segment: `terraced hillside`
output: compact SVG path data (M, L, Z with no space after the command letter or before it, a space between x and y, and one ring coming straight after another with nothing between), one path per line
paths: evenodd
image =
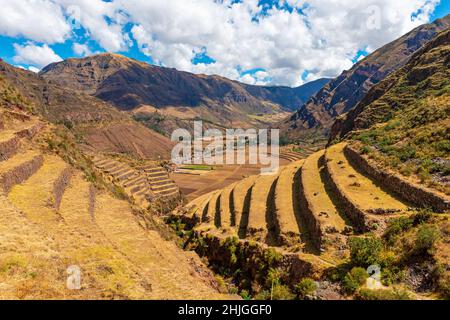
M173 243L163 239L159 233L148 228L142 213L126 201L118 199L105 190L99 189L86 180L83 173L72 167L58 156L43 148L42 140L52 134L52 126L22 112L1 108L0 113L0 276L0 299L152 299L221 298L212 276L195 255L184 252ZM71 272L81 270L81 290L71 290L65 285ZM116 179L126 182L132 175L131 169L123 166L109 173ZM103 161L104 168L112 169L108 162Z
M410 62L374 87L356 108L335 123L332 137L326 149L316 152L302 160L294 154L297 150L282 149L281 154L293 163L279 170L275 175L250 177L231 186L229 190L218 190L194 201L176 215L190 229L186 246L191 245L201 254L206 256L216 269L240 285L244 290L267 298L267 291L273 292L274 282L268 284L267 279L274 280L285 298L291 291L302 290L313 278L319 282L318 292L332 290L328 281L338 283L340 293L357 298L432 298L450 296L450 240L449 225L450 199L448 190L449 138L449 53L450 30L442 32L412 56ZM381 267L382 281L377 285L381 291L373 290L355 278L368 276L366 269L375 266ZM222 226L222 221L231 221L231 227ZM199 219L199 213L206 213L207 219ZM398 295L399 290L406 290L405 295Z
M448 199L450 195L449 162L450 102L450 70L449 65L450 45L450 29L439 35L415 54L407 65L373 88L358 106L334 124L330 141L342 139L352 140L352 149L358 153L363 153L367 159L361 163L367 173L399 194L410 195L409 200L414 201L420 200L436 210L448 210L450 205L436 199L434 195ZM411 184L417 185L413 190L400 182L406 179ZM349 154L356 153L348 149Z
M243 277L247 280L240 287L261 295L261 288L268 284L261 279L271 278L275 269L283 275L280 281L295 289L294 283L306 277L324 282L328 286L327 278L336 271L349 265L348 261L356 260L354 252L357 248L354 241L382 241L376 239L390 239L392 233L401 233L396 224L402 221L421 221L410 223L413 225L436 219L438 227L444 230L448 224L448 215L424 214L421 208L428 207L425 201L409 201L408 197L398 196L379 184L376 180L365 174L364 162L355 160L357 156L349 152L350 146L344 142L312 154L305 160L299 160L279 169L276 174L270 175L251 176L224 189L211 192L194 200L183 210L175 212L168 222L181 220L189 235L185 246L193 246L199 254L207 256L213 268L238 282ZM448 257L448 237L443 237L442 249L433 261L445 261ZM326 289L324 298L330 298L327 291L343 292L335 287ZM410 254L397 248L399 257ZM343 280L343 287L348 286L347 280ZM245 283L254 283L248 288ZM410 266L403 266L407 271Z
M300 160L280 169L278 173L273 175L253 176L219 191L214 191L191 202L187 207L189 217L197 216L201 222L200 229L237 236L242 239L250 240L285 249L322 255L330 261L339 261L346 253L345 245L347 237L355 231L361 233L369 231L382 232L385 227L385 221L393 217L410 214L408 205L385 191L370 179L363 175L348 160L344 152L345 143L342 143L324 151L320 151L312 155L305 160Z
M305 159L311 155L324 148L325 147L325 143L317 143L313 145L292 145L284 146L280 148L280 158L288 161L293 162L300 160Z
M135 168L123 162L103 156L93 155L93 161L95 166L105 177L115 185L123 189L127 196L136 204L143 208L148 208L151 203L157 200L167 201L174 200L174 204L179 200L180 194L178 186L169 178L167 171L163 168L155 164L149 164L145 166Z

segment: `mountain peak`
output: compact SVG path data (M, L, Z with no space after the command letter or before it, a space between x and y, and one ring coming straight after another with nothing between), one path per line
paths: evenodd
M405 65L416 51L420 49L440 32L450 27L450 15L431 23L420 26L396 40L380 48L361 61L357 63L349 70L344 72L325 86L305 104L291 117L283 122L280 126L285 136L292 140L300 139L303 133L309 135L312 130L319 130L321 135L326 135L336 118L341 115L353 109L364 97L371 88L392 73Z

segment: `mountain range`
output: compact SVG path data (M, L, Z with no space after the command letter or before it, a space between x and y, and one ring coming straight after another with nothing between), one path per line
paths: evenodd
M301 106L293 115L281 122L279 126L284 136L290 140L295 141L310 135L327 136L332 125L336 118L352 109L362 100L372 87L406 64L414 53L440 32L450 27L450 15L431 23L420 26L396 40L382 47L354 65L351 69L345 71L326 85L306 103Z
M74 58L48 65L38 74L19 69L0 61L0 73L10 85L32 103L36 112L42 114L47 120L70 127L86 146L108 152L128 153L141 158L165 158L169 156L172 144L168 137L174 129L181 128L191 129L193 120L202 120L205 128L228 128L279 127L284 141L298 142L308 137L327 138L334 121L354 108L374 86L407 64L413 55L441 31L450 28L450 15L431 23L420 26L409 33L376 51L333 80L320 79L296 88L248 85L215 75L198 75L169 68L155 66L116 54L106 53L79 59Z
M168 68L151 65L119 55L106 53L80 59L71 59L46 66L39 75L51 83L94 96L123 110L137 114L138 119L143 120L154 129L169 134L174 128L190 126L185 122L195 119L201 119L213 126L224 127L252 127L270 123L296 109L326 84L329 79L319 79L298 88L258 86L249 85L218 76L197 75Z

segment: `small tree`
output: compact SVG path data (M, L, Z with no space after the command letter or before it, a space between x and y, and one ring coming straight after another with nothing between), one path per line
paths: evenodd
M440 232L436 227L432 226L424 225L418 230L414 244L414 250L416 254L430 254L434 248L435 243L440 237Z
M360 267L354 267L344 278L342 282L343 288L346 293L351 294L358 290L366 281L367 277L368 279L368 274L365 269L364 269Z
M349 239L350 252L350 256L352 264L356 266L367 267L374 264L378 264L380 260L380 255L382 251L383 247L382 242L378 239L372 236L370 237L364 237L366 238L356 237Z
M316 292L317 288L317 285L315 281L309 278L304 278L295 286L296 292L298 295L300 299L304 299L307 296L312 295Z

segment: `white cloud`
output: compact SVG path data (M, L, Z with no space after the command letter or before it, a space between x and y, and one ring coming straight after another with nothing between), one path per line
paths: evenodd
M129 44L128 35L123 32L123 27L127 20L126 15L122 12L120 7L114 2L107 2L100 0L58 0L69 17L74 29L82 27L86 30L88 36L93 40L97 41L101 47L108 51L116 52L121 51L127 51Z
M35 67L31 66L27 69L30 71L35 72L33 73L37 73L41 70Z
M106 51L127 51L132 44L131 38L136 41L141 51L152 58L158 64L196 73L217 74L242 81L294 86L302 84L301 75L307 72L307 80L337 76L342 70L350 68L359 49L366 49L370 52L395 39L418 25L428 22L431 14L439 0L413 0L403 1L381 0L279 0L299 10L268 9L262 15L258 0L245 0L235 3L231 0L171 0L167 1L153 0L114 0L107 2L100 0L30 0L12 1L0 0L0 33L12 36L23 35L28 39L49 44L64 41L71 33L71 29L84 28L86 37L95 41ZM192 58L204 49L216 62L212 64L192 64ZM262 68L268 73L263 78L253 75L243 78L238 70ZM73 50L78 55L89 54L85 47L75 44ZM72 33L75 43L82 42L79 37ZM130 23L132 31L126 32ZM67 22L64 15L70 16Z
M22 36L28 39L36 41L43 42L50 44L64 41L70 34L70 27L66 21L61 8L55 1L43 0L22 0L18 1L0 0L0 34L13 37Z
M215 73L250 83L261 83L260 79L250 76L239 77L235 71L237 66L241 66L242 70L264 68L268 74L264 79L271 79L272 83L284 85L298 85L302 83L300 77L305 71L309 72L307 80L312 80L321 77L334 77L343 70L351 67L353 59L359 49L367 48L373 50L397 38L420 24L426 23L438 0L418 0L402 1L380 0L287 0L290 5L299 8L304 8L304 15L294 10L290 12L273 8L255 22L253 18L259 11L256 0L249 0L233 4L228 0L214 2L209 0L133 1L117 0L115 3L129 14L131 21L137 24L132 31L132 35L144 54L151 56L158 63L183 70L210 74ZM201 64L195 65L191 63L194 53L204 47L216 63L207 65ZM374 8L378 24L373 29ZM414 18L410 17L420 9L421 13Z
M88 56L92 54L91 50L89 49L88 45L84 44L74 43L72 47L73 52L78 56Z
M62 61L61 57L56 54L49 46L45 44L41 46L32 43L28 43L24 45L14 44L14 47L16 54L13 58L13 62L20 63L31 65L36 67L41 68L51 63L56 62Z

